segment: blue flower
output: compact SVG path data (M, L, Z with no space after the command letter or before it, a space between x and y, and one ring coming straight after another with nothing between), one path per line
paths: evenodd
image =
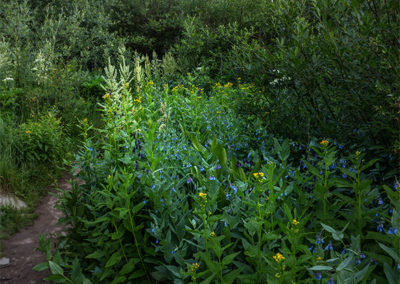
M360 259L356 259L355 262L356 266L357 265L361 263L361 260Z
M317 280L321 280L322 278L322 274L318 272L315 276L316 281Z
M176 192L175 188L172 188L172 190L175 194Z
M333 247L331 243L331 241L325 248L325 250L331 250L332 252L333 248Z
M202 173L204 171L204 167L201 167L200 170Z
M344 248L342 251L342 254L346 254L346 250Z
M316 242L316 244L320 244L319 243L323 244L324 242L325 241L318 236Z
M153 227L152 230L153 234L155 231L155 229Z
M383 205L384 203L382 199L380 197L378 203L379 205Z
M146 204L146 200L144 200L143 203Z
M366 257L364 253L363 253L360 254L361 259L367 258Z
M209 178L209 180L215 180L215 177L211 175Z
M236 194L238 190L238 188L236 186L232 185L231 186L231 187L235 193Z
M312 245L310 248L309 246L309 251L313 253L315 253L315 249Z
M332 278L330 278L328 282L328 284L334 284L334 279Z
M217 165L216 168L216 170L221 169L221 165Z
M400 270L400 262L397 266L397 269Z
M397 233L397 229L392 227L393 228L389 228L389 231L388 229L387 234L391 234L396 235Z
M172 250L171 254L174 254L175 252L175 250Z
M230 196L227 192L226 196L226 200L229 200L230 198Z
M383 224L379 224L377 227L377 231L379 232L383 232Z
M156 244L160 243L159 242L158 238L156 241Z
M152 187L153 191L155 188L155 184L153 184Z
M192 180L192 178L188 178L187 180L187 184L189 184Z

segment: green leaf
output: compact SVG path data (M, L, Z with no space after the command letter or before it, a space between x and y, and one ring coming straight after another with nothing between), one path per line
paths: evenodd
M367 164L363 165L360 169L360 171L363 171L371 166L380 160L381 159L372 159L374 160L370 160Z
M132 272L135 267L136 263L139 263L137 262L141 260L139 260L134 258L132 258L128 261L129 262L125 264L120 271L120 274L127 274L131 272Z
M389 283L390 284L398 284L400 280L399 272L398 274L388 263L384 263L384 272Z
M309 269L309 270L316 271L329 271L333 269L333 268L329 266L317 265L318 266L314 266L310 268Z
M236 252L236 253L231 254L224 257L222 261L222 265L227 265L231 263L234 259L236 256L240 254L240 252Z
M86 256L86 258L91 259L99 259L104 256L105 253L102 251L98 250Z
M51 261L49 261L49 263L50 271L54 274L59 275L63 275L63 271L64 272L62 268L56 263Z
M321 179L322 179L322 177L319 172L319 170L309 163L310 162L304 161L304 163L307 167L310 172L314 175Z
M133 273L129 275L129 279L134 279L142 277L146 274L146 272L142 270L137 270L139 271L136 271Z
M51 275L43 279L46 280L44 281L59 283L66 283L66 279L61 275Z
M390 248L385 245L381 243L378 243L380 247L384 250L394 259L396 263L400 263L400 258L398 254L391 248Z
M39 272L49 268L49 266L48 262L45 262L41 263L33 267L34 272L35 271L38 271Z
M344 261L342 261L336 269L336 271L340 271L347 267L349 265L353 258L353 256L351 256L347 257Z
M133 206L132 212L134 215L138 212L143 208L145 204L142 202L141 202L138 204L134 207Z
M122 256L119 252L115 252L109 259L106 264L105 267L107 268L112 266L119 262L121 260Z
M216 275L214 272L212 275L200 283L201 284L207 284L211 283L211 282Z
M237 269L235 270L234 270L223 276L223 283L225 284L225 283L229 284L234 282L236 279L237 281L237 279L241 272L241 269Z

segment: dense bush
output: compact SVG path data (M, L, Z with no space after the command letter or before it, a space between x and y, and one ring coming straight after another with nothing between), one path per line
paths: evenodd
M104 281L110 283L128 283L141 282L208 283L279 283L320 280L356 283L375 279L380 282L397 277L399 233L398 226L399 187L380 159L366 160L367 152L357 149L347 149L333 141L312 141L307 145L299 145L288 140L280 141L256 124L249 125L238 119L228 106L232 96L248 90L236 90L231 83L216 86L208 100L202 90L190 83L190 76L185 84L174 86L161 86L147 79L133 86L129 68L123 65L119 73L111 66L106 71L107 92L104 97L103 110L104 126L99 137L91 137L86 133L90 126L84 121L85 144L75 161L81 170L78 177L86 183L60 195L60 207L65 214L64 222L72 225L69 237L60 242L59 251L52 257L49 245L42 247L47 250L48 262L38 265L37 270L49 268L54 274L47 279L68 283L96 283ZM391 187L382 186L383 179Z
M60 160L64 153L65 146L67 145L66 137L63 136L63 131L61 123L53 114L49 113L49 114L27 122L20 125L15 131L14 144L15 157L18 163L31 162L50 165Z

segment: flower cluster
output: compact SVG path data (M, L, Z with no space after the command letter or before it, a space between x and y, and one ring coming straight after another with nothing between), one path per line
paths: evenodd
M329 141L324 139L324 141L323 139L320 143L323 147L327 147L329 143Z
M285 258L282 254L278 252L274 257L273 255L273 259L278 263L281 263L284 259L285 261Z
M253 176L260 182L261 182L264 176L264 173L262 172L256 172L258 173L253 173Z
M292 224L295 226L297 226L300 222L295 219L293 219Z
M203 193L201 192L198 194L201 200L200 199L202 209L204 210L206 206L207 202L207 193Z
M191 267L191 271L194 272L199 269L200 265L197 263L193 263Z

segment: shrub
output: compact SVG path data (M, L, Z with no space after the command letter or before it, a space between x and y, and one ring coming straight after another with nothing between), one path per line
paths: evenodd
M15 137L13 143L13 148L16 160L19 164L27 162L32 163L52 165L56 162L61 160L64 152L65 154L66 139L63 135L63 128L59 119L56 118L54 114L49 113L47 114L22 124L15 130Z

